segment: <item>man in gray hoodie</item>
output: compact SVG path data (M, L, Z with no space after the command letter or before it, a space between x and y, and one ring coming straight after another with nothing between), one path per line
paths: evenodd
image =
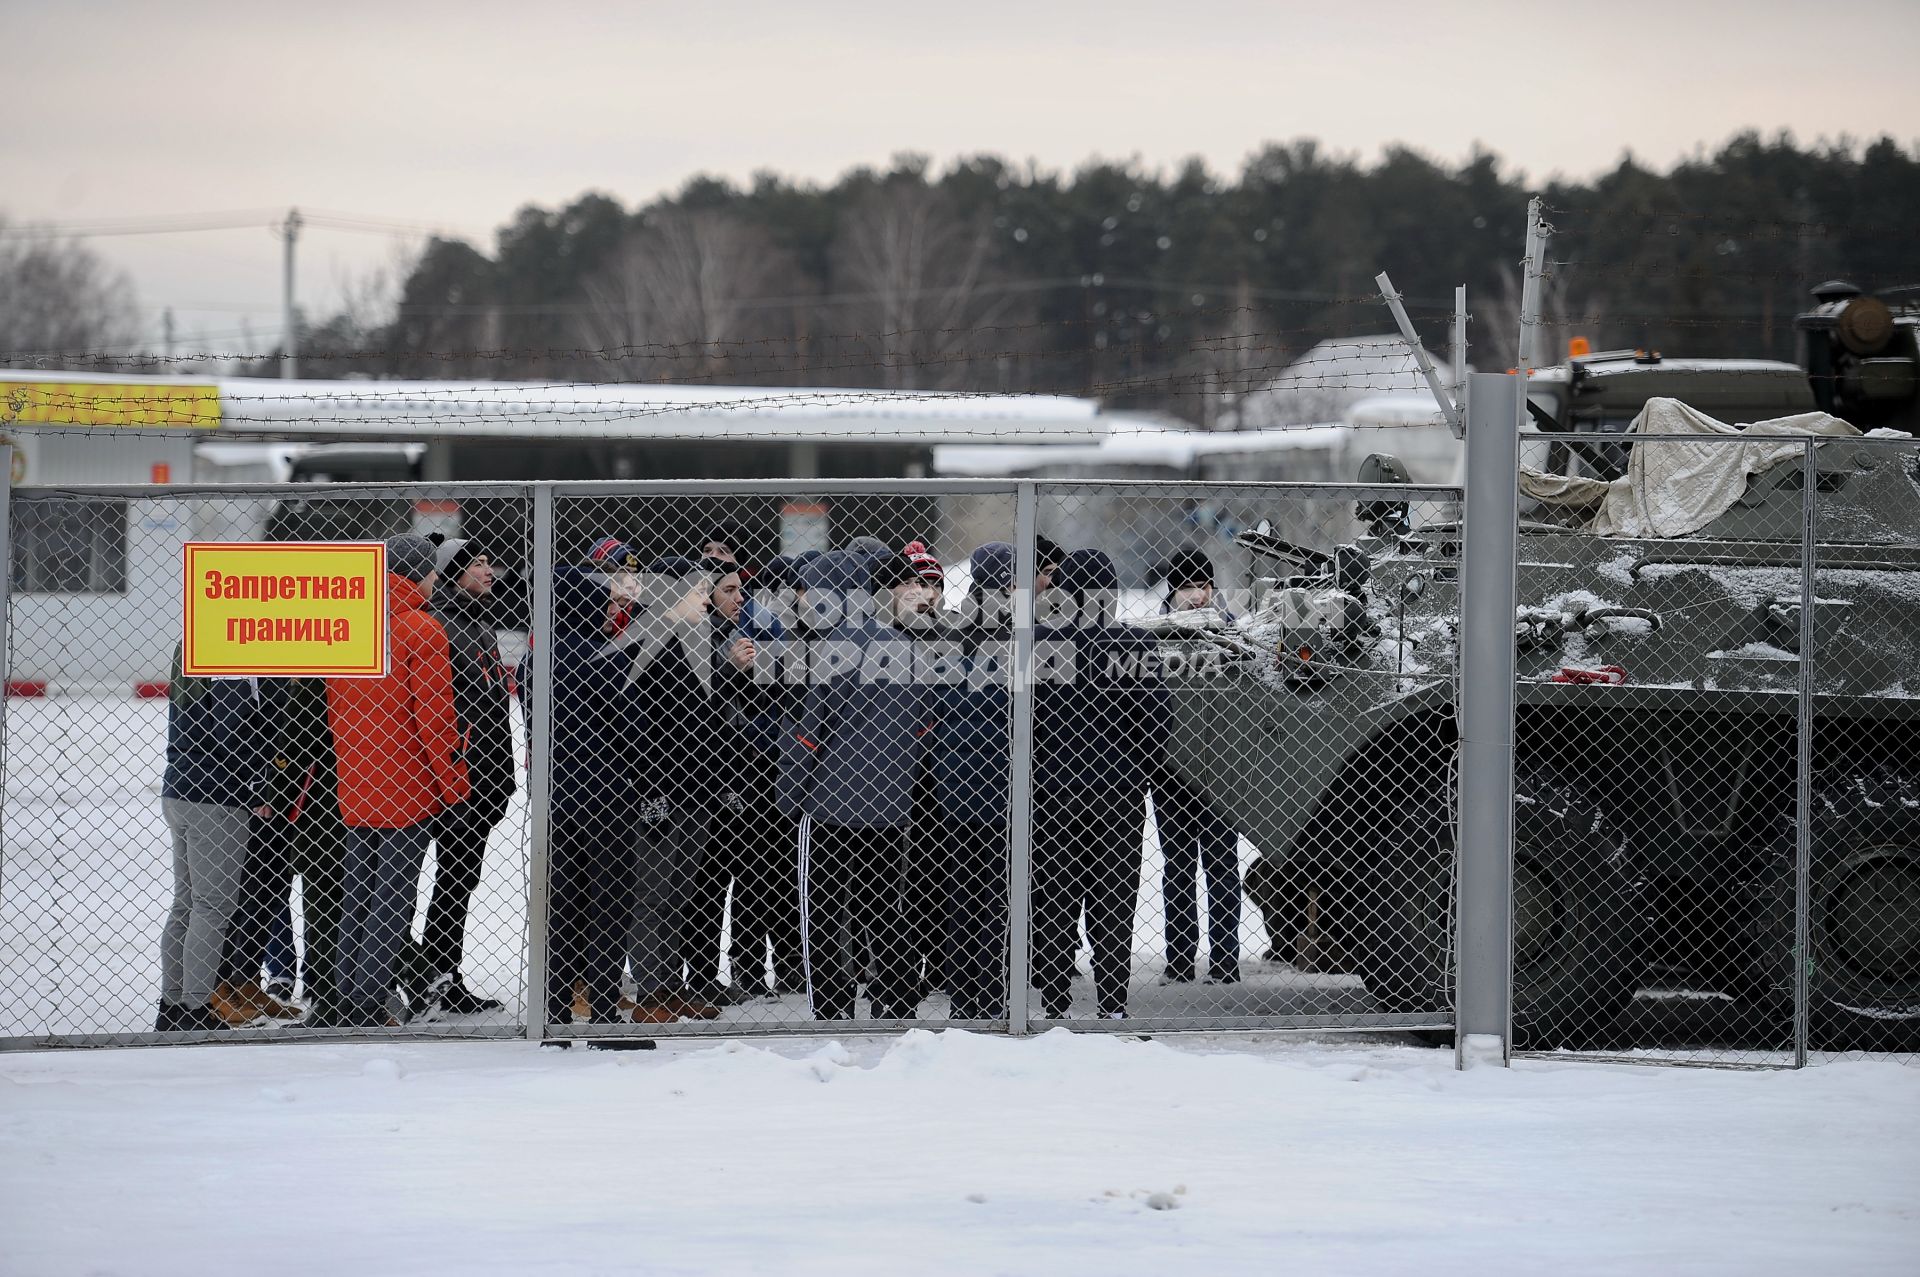
M914 791L931 723L934 687L916 677L913 624L934 606L935 595L904 554L877 557L851 549L822 555L801 572L809 603L801 619L814 632L806 686L795 728L784 744L778 788L782 809L801 818L800 857L803 946L812 1012L820 1020L854 1018L858 956L848 947L863 931L872 944L876 975L868 991L872 1019L912 1019L919 999L903 910Z

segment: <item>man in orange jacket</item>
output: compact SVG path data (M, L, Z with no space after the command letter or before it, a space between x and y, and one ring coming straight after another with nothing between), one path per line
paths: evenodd
M455 711L448 639L440 621L424 609L435 578L435 547L427 538L405 534L387 540L389 611L389 668L385 678L328 680L328 711L337 753L339 805L348 836L340 878L340 933L337 950L339 1006L319 1009L318 1023L338 1027L398 1025L406 1001L394 1002L396 963L412 913L433 815L468 798L469 782Z

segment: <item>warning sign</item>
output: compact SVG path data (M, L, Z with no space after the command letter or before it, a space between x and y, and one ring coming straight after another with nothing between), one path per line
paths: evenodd
M333 542L195 543L185 545L183 674L190 676L244 675L275 676L380 677L387 673L386 578L384 543Z
M217 386L185 383L163 384L23 382L0 383L0 423L12 425L96 426L139 429L164 428L217 429L221 423L221 402Z

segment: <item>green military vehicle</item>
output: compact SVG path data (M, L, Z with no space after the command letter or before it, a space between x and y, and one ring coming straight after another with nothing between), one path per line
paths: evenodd
M1668 361L1630 353L1581 360L1535 377L1536 442L1575 495L1523 512L1518 573L1513 942L1515 1043L1534 1048L1598 1044L1639 991L1655 988L1758 1010L1776 1043L1792 1038L1802 589L1803 446L1790 441L1716 515L1678 536L1636 527L1598 535L1589 505L1637 447L1623 430L1655 393L1746 423L1815 408L1805 372L1760 361ZM1163 627L1175 712L1169 761L1262 851L1245 879L1280 957L1361 976L1381 1010L1429 1013L1449 1006L1459 525L1414 523L1400 502L1372 500L1356 508L1356 537L1330 551L1289 544L1257 530L1239 541L1272 568L1256 581L1253 613L1229 625ZM1920 448L1837 437L1817 449L1809 1004L1817 1044L1910 1047L1920 1040ZM1393 482L1392 459L1370 458L1363 482Z

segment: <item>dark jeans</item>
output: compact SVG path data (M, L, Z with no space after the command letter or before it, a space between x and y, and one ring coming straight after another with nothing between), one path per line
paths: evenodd
M738 810L729 808L722 795L715 795L711 803L691 796L677 797L673 804L680 833L675 874L679 883L680 957L686 969L688 981L696 986L717 981L729 893L736 890L743 835Z
M1034 806L1033 971L1047 1019L1063 1016L1070 1002L1070 986L1078 944L1077 922L1084 909L1091 951L1097 1010L1102 1014L1126 1011L1133 939L1132 926L1139 884L1144 823L1143 792L1083 789L1055 795Z
M472 901L481 873L491 830L504 815L505 796L457 804L431 819L429 826L435 849L435 877L424 919L420 958L422 982L429 982L443 974L459 974L462 969L464 937Z
M346 855L341 876L341 908L338 953L341 1003L353 1014L378 1020L396 986L396 967L413 913L428 837L428 826L424 823L400 829L351 827L347 830Z
M273 938L277 916L288 908L293 874L287 841L277 818L253 816L249 821L247 849L238 898L226 932L220 971L221 983L234 986L258 981Z
M335 807L316 804L303 812L299 820L288 824L281 834L287 842L291 867L300 876L304 943L299 976L306 994L322 1004L338 1002L338 970L337 947L340 930L341 877L346 859L347 830Z
M858 971L865 966L866 947L870 944L876 973L868 992L872 1019L909 1019L915 1014L918 998L904 916L906 831L892 828L857 828L807 821L802 824L800 888L804 921L803 936L811 1009L817 1020L848 1020L854 1018Z
M1167 969L1172 973L1194 974L1199 939L1197 877L1203 872L1207 897L1209 975L1238 975L1242 899L1238 860L1238 835L1231 825L1189 787L1176 782L1157 786L1154 794L1156 819L1164 864L1163 885Z
M951 1000L949 1015L952 1019L993 1020L1005 1018L1008 952L1007 825L1000 823L951 822L939 830L939 840L922 840L919 854L930 859L930 847L942 846L945 853L945 973Z
M641 845L631 831L620 828L605 810L579 810L555 807L550 825L547 1023L570 1022L574 981L585 981L593 1022L610 1023L616 1019L627 940L633 912Z
M801 942L798 858L799 821L769 806L751 813L746 826L725 836L737 839L737 871L735 875L729 965L735 984L758 990L764 986L764 965L770 949L776 989L793 990L804 988L806 981Z

